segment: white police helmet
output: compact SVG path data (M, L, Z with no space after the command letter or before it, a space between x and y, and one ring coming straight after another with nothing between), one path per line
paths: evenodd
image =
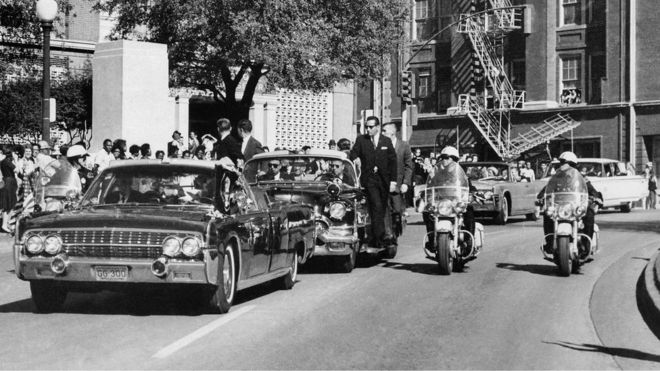
M442 157L442 155L446 155L454 159L454 161L458 161L459 157L459 153L457 149L455 147L449 146L447 146L443 148L440 154Z
M87 151L85 149L82 145L74 145L69 148L68 149L66 154L67 158L71 158L75 157L88 155Z
M577 165L578 158L577 157L574 153L570 151L567 151L562 153L559 157L560 162L565 162L570 163L573 165Z

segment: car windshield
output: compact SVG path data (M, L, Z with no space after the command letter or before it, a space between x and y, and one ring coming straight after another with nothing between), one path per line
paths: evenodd
M355 171L351 162L344 158L325 156L294 156L289 156L269 157L250 160L246 165L243 173L248 183L253 184L293 182L294 183L303 183L332 181L344 184L348 186L356 186L357 184Z
M469 163L463 163L459 164L464 168L466 174L471 181L480 180L490 179L495 180L509 180L509 166L505 164L491 164Z
M108 169L97 178L86 193L80 206L99 205L142 204L181 205L212 205L215 187L215 176L213 170L199 167L187 166L155 165L138 165L140 166L120 167Z

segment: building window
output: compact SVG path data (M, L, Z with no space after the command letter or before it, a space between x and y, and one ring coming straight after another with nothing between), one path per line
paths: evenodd
M581 70L581 58L578 56L573 56L569 57L565 57L561 59L561 104L577 104L582 102Z
M425 98L429 95L430 85L429 87L430 79L430 70L426 69L424 70L420 70L418 75L417 94L417 98Z
M438 24L438 21L435 17L435 13L436 0L415 0L414 18L415 20L414 39L420 41L426 40L436 32Z
M511 77L511 82L514 87L514 89L519 90L525 90L526 84L526 63L524 59L518 60L513 60L510 65L511 70L510 70L509 74Z
M561 14L560 18L562 21L562 25L577 25L582 23L581 18L581 0L561 0L562 3L561 8Z
M415 5L415 18L416 20L425 19L429 17L429 6L428 0L417 0Z

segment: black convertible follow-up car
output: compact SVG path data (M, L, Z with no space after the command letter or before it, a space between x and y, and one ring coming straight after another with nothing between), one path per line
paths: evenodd
M80 201L63 211L44 212L18 220L14 249L15 271L20 279L29 281L33 300L39 311L58 311L71 291L132 290L151 286L172 288L172 294L183 293L184 300L210 304L220 314L229 311L238 290L276 279L284 289L292 288L296 280L298 263L306 258L314 248L314 216L312 207L279 200L272 202L262 190L252 188L234 169L209 161L177 160L138 160L115 162L96 178ZM49 177L40 180L47 185Z

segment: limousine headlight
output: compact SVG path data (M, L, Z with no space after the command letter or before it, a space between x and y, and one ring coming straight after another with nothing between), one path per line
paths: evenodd
M44 242L42 238L40 236L36 235L32 235L27 239L26 244L26 248L29 253L34 254L38 254L42 252L44 248Z
M181 241L177 237L171 236L164 239L162 247L163 249L163 254L169 257L175 257L181 253Z
M183 254L189 257L193 257L198 256L201 250L201 244L200 242L197 238L191 237L184 239L182 245L182 250Z
M52 235L47 236L44 242L44 250L47 254L51 255L55 255L59 253L61 251L63 244L62 240L59 235L54 234Z

